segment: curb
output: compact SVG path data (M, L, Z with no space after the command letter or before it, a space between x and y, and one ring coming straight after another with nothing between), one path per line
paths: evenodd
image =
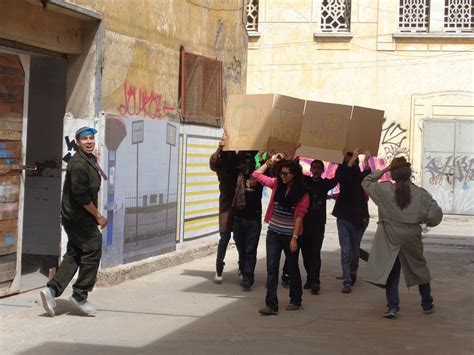
M100 287L108 287L116 285L128 280L135 279L154 272L185 263L216 253L218 243L217 240L200 244L196 246L183 249L131 263L110 268L103 270L99 270L95 286Z

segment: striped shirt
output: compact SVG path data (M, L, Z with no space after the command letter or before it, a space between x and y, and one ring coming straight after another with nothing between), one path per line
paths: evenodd
M292 235L294 230L294 218L295 208L294 206L290 208L281 206L278 202L274 202L274 210L270 220L268 228L272 231L279 234Z

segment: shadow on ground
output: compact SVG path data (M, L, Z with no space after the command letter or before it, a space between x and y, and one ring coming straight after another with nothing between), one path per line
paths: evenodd
M278 316L262 317L257 314L257 309L263 305L265 290L265 258L257 262L256 284L251 292L243 292L238 285L240 280L235 270L226 270L223 285L217 285L212 282L213 271L184 269L180 275L202 278L203 281L180 291L181 295L196 294L209 295L209 303L217 296L229 298L229 303L203 316L174 309L167 309L166 305L156 307L165 312L143 312L130 309L100 309L101 312L129 313L160 317L184 317L191 318L188 324L142 347L128 347L84 344L71 342L49 341L22 353L26 355L53 354L397 354L472 354L474 350L473 336L474 332L473 320L474 310L472 295L473 247L452 252L433 243L427 249L426 255L434 278L432 285L437 311L429 316L421 313L417 288L406 289L402 280L400 285L401 307L400 317L396 320L387 320L380 317L385 308L384 290L363 282L365 263L361 262L360 277L351 295L340 294L341 281L334 278L340 274L339 251L323 253L322 288L320 295L312 295L305 291L303 298L304 309L292 312L283 310L288 298L288 290L279 287L280 312ZM71 312L70 305L57 302L61 312ZM196 304L196 308L208 305Z

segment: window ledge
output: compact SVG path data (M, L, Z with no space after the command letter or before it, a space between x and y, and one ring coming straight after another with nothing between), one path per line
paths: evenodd
M251 38L257 38L261 37L261 33L257 31L247 31L248 37Z
M336 38L345 39L352 39L353 37L353 33L349 32L316 32L312 35L316 38L333 38L338 39Z
M404 32L400 32L398 33L394 33L392 36L394 40L401 39L470 39L474 39L474 33L461 33L439 32L420 32L416 33Z

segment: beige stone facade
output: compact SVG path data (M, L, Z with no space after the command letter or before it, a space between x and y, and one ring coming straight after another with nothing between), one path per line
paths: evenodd
M251 1L252 5L258 7L258 16L252 15L248 28L252 38L249 45L247 93L281 93L305 99L371 107L385 111L385 121L381 144L377 155L389 161L395 156L404 155L411 160L419 182L424 167L423 158L422 122L426 119L474 119L474 38L472 18L468 16L464 18L463 28L446 27L444 0L432 0L424 18L410 13L410 5L424 5L426 1L404 0L364 0L342 1L306 0L294 1L272 0ZM463 10L472 11L472 2L466 2ZM407 17L402 21L398 16L404 10ZM408 18L412 21L410 27L403 27ZM472 168L468 166L466 170L472 174ZM404 3L409 10L400 8Z

